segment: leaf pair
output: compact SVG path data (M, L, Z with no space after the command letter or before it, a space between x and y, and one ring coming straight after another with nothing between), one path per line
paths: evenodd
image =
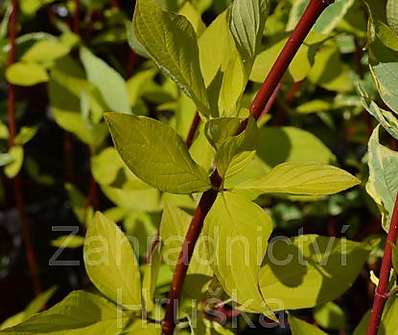
M143 117L113 113L106 116L111 133L118 151L124 161L134 174L148 184L162 191L172 193L186 193L203 192L211 187L207 172L194 161L190 155L185 144L172 128L158 121ZM347 172L332 166L308 162L289 162L277 166L267 175L263 177L245 181L234 188L238 191L250 192L255 197L263 193L309 196L317 197L337 193L358 184L358 180ZM207 125L206 133L209 139L217 149L215 160L216 166L221 178L225 176L229 168L239 169L239 154L254 152L257 142L257 129L254 120L250 120L247 128L242 134L232 137L239 123L236 119L212 119ZM243 168L245 163L243 159Z

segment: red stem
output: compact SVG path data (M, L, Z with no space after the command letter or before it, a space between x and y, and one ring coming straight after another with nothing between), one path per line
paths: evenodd
M67 182L74 184L75 183L74 162L73 143L73 139L70 133L64 131L63 146L65 161L65 166L66 172L65 177ZM81 11L81 7L80 0L75 0L75 10L73 16L73 21L71 25L71 29L75 34L80 35L80 27Z
M196 133L199 127L201 120L199 113L200 112L196 112L187 136L186 143L187 147L190 148L192 144Z
M269 113L275 103L276 100L281 88L281 84L279 82L278 84L274 90L270 98L266 104L264 108L264 109L259 117L259 119Z
M30 274L32 279L34 291L36 295L40 293L42 288L38 272L37 262L35 252L31 238L31 232L29 223L26 214L22 181L20 174L12 179L14 192L15 202L21 224L22 239L26 250L26 258ZM7 114L9 134L9 138L8 140L10 149L15 145L15 138L17 133L16 116L16 95L15 86L9 83L8 82L7 103ZM17 26L18 4L18 0L12 0L12 10L9 21L8 30L8 36L10 48L8 54L7 65L9 66L16 62L16 46Z
M113 8L120 8L120 4L118 0L111 0L112 9Z
M204 220L215 201L218 193L216 190L211 189L203 194L193 216L189 229L187 233L181 250L173 277L172 284L167 303L165 318L162 323L162 333L165 335L172 335L175 329L179 298L180 298L184 282L188 268L194 249L196 242L198 239L201 232Z
M385 303L389 296L389 282L390 274L392 267L392 253L393 247L397 241L398 231L398 195L397 195L394 208L390 226L385 246L379 278L379 283L375 291L374 300L367 332L368 335L376 335L378 331Z
M168 299L166 306L166 313L162 325L162 335L173 335L175 330L178 305L189 264L197 241L200 235L203 225L205 217L213 205L217 197L218 190L224 181L219 176L216 169L211 177L214 188L204 193L201 198L193 217L182 247L173 277ZM257 120L264 110L276 89L285 72L314 23L326 7L334 1L328 0L311 0L296 28L287 42L273 66L269 74L260 89L250 108L251 115ZM244 130L247 124L248 118L242 122L239 132Z
M90 182L88 195L86 201L85 208L87 209L91 206L92 206L94 210L99 208L98 200L98 193L97 184L94 177L91 174L90 178Z
M73 32L78 35L80 35L80 25L81 11L81 7L80 0L75 0L75 9L73 21Z
M9 42L10 47L8 55L7 64L9 66L16 62L16 44L17 26L18 4L18 0L12 0L12 11L9 18L8 32L8 36ZM13 147L15 143L15 139L17 132L16 126L15 109L16 109L15 104L16 97L15 96L15 87L12 83L8 83L7 108L7 112L9 135L9 145Z
M253 117L260 115L264 109L266 105L294 57L300 47L314 24L320 15L330 4L334 2L333 0L311 0L304 13L275 62L264 83L257 94L250 108Z

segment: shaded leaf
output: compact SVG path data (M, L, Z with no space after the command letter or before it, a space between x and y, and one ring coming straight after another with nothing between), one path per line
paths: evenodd
M330 238L316 235L303 235L291 239L287 238L277 238L270 242L265 261L260 273L260 287L265 300L274 299L279 302L278 309L297 309L310 308L333 300L342 294L351 286L361 270L371 250L370 246L345 239Z
M292 335L327 335L327 334L315 326L290 315L289 318L289 322L290 328L292 332Z
M340 330L346 327L346 319L345 314L341 307L336 304L332 302L329 302L317 308L314 312L314 318L318 324L320 326L327 329L331 329Z

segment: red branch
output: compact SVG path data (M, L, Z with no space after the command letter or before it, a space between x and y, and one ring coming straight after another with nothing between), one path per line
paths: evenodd
M63 139L63 147L65 162L65 172L66 170L65 177L66 181L73 184L76 182L74 167L74 154L73 139L70 133L64 130ZM80 35L81 5L80 0L75 0L74 5L75 3L75 8L71 25L71 29L75 34Z
M120 8L120 4L118 0L111 0L111 4L112 8Z
M201 120L199 113L200 112L196 112L187 136L186 140L186 144L188 148L190 148L192 144L196 133L199 127Z
M15 202L21 224L22 239L26 250L26 258L33 284L35 294L39 294L42 288L40 280L35 252L31 238L31 232L29 223L26 214L23 192L23 188L21 176L17 175L12 181L14 190ZM9 136L8 142L11 149L15 144L15 138L17 133L16 116L16 95L15 86L8 82L7 103L7 113ZM9 21L8 30L8 38L10 47L8 55L7 64L9 66L16 62L16 46L17 26L18 4L18 0L12 0L12 10Z
M194 249L196 242L200 235L204 220L214 203L218 192L215 190L209 190L203 194L194 214L188 231L185 238L178 260L172 281L172 285L167 302L166 313L164 320L162 323L162 333L165 335L173 335L176 323L176 317L178 309L178 305L187 271Z
M81 7L80 0L75 0L75 10L73 20L73 32L78 35L80 35L80 27L81 11Z
M376 335L378 331L385 303L389 296L389 282L390 274L392 267L392 253L393 247L397 241L398 233L398 195L397 195L394 208L390 226L385 246L379 278L379 282L375 292L374 300L367 332L368 335Z
M204 193L201 198L193 217L182 247L173 277L166 308L166 313L162 325L162 335L173 335L175 328L178 305L189 264L197 241L200 235L203 225L205 217L213 205L216 199L219 187L222 185L223 181L219 176L216 169L211 176L212 183L214 188ZM311 0L297 26L284 47L259 91L250 108L251 115L257 120L263 112L272 96L289 65L312 27L320 15L333 1L329 0ZM242 122L240 131L246 127L248 120Z
M250 108L252 116L257 117L261 114L287 69L304 40L320 15L330 4L334 2L333 0L311 0L303 15L285 45L274 64L265 81L254 100Z

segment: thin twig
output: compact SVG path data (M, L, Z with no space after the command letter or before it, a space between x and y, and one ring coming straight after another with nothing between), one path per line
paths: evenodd
M367 332L368 335L376 335L378 331L385 303L389 296L389 284L390 274L392 267L392 253L393 247L397 241L398 231L398 195L397 195L394 208L387 239L385 246L379 278L379 282L375 292L374 300Z
M26 213L23 191L22 179L19 173L12 181L14 190L15 202L21 224L22 239L26 250L26 258L28 265L31 278L32 278L33 288L36 295L40 293L42 289L39 274L36 256L31 237L31 232L29 222ZM15 144L15 138L17 133L16 114L16 95L15 86L8 82L7 103L7 113L9 136L9 147L12 148ZM10 47L7 62L8 66L12 65L16 60L16 46L17 26L18 4L18 0L12 0L12 10L9 21L8 30L8 35Z

